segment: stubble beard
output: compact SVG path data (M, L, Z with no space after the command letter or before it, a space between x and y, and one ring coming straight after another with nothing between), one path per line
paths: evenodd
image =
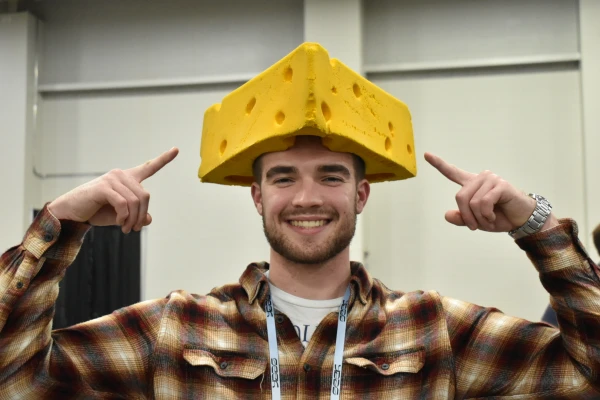
M272 249L286 259L296 264L313 265L321 264L330 260L339 254L350 245L352 239L355 233L357 218L357 212L355 210L342 218L336 211L333 219L328 223L339 223L338 228L326 238L317 242L315 239L308 238L301 243L294 241L282 231L279 228L275 223L268 224L265 217L266 213L262 215L264 233Z

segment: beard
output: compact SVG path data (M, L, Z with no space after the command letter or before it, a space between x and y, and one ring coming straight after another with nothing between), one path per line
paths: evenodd
M338 225L335 230L327 237L323 239L307 238L301 241L294 241L279 228L273 221L267 222L265 216L268 213L263 213L263 227L265 235L272 249L286 259L294 263L299 264L315 265L325 263L339 254L348 247L355 233L357 218L357 214L356 209L352 212L342 216L334 210L328 209L321 209L302 213L297 211L283 215L281 220L286 221L295 215L309 214L314 215L326 215L330 220L329 224L337 223Z

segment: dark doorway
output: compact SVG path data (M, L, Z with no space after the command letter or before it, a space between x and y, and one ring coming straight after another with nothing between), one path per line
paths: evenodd
M64 278L61 282L58 296L53 324L53 330L66 327L108 314L120 308L136 303L140 301L141 237L140 232L132 232L128 234L123 234L119 227L93 227L86 236L82 247L75 261L67 270Z
M134 304L141 300L141 233L132 231L128 234L123 234L119 227L114 226L108 227L92 227L86 236L80 251L72 265L67 268L65 276L61 282L53 322L53 329L64 328L108 314L120 308Z

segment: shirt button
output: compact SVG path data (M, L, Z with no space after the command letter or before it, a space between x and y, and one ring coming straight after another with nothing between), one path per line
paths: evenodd
M228 367L228 363L225 361L224 361L220 363L220 368L222 369L226 369Z
M276 319L277 323L283 323L284 319L284 317L282 316L277 316Z
M50 233L45 233L43 239L44 237L44 241L49 242L53 241L54 237L54 235Z
M22 289L24 285L23 282L19 281L16 285L17 289Z
M384 370L388 370L390 366L388 365L390 364L385 363L381 365L381 368Z
M305 363L303 367L303 369L306 371L304 372L309 372L311 370L311 366L307 363Z

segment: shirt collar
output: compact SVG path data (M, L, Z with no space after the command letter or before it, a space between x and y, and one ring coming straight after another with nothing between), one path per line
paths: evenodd
M253 263L249 265L239 279L241 285L247 294L250 305L256 300L262 305L265 301L268 290L268 279L264 274L269 268L268 262L261 262L259 263ZM351 290L350 305L357 297L363 305L367 304L367 300L373 285L373 279L362 264L357 262L351 262Z

